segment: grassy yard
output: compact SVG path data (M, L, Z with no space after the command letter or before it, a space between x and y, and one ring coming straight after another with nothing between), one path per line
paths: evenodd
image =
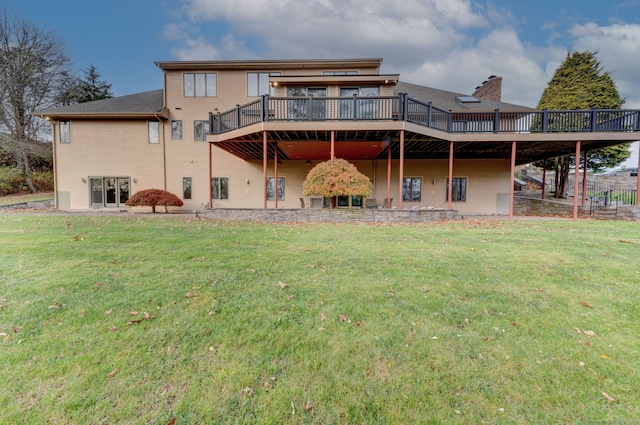
M418 226L237 224L165 215L95 217L0 214L0 424L304 424L635 423L640 417L640 302L640 224L632 222L570 221L463 222Z

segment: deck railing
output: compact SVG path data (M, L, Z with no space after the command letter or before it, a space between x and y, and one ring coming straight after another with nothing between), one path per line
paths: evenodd
M397 96L335 97L276 97L265 95L257 100L222 113L209 114L210 134L220 134L261 122L273 121L298 122L323 121L404 121L451 133L542 133L565 132L629 132L640 131L640 110L542 110L530 112L505 112L498 110L486 112L454 112L442 109L410 97L405 93Z

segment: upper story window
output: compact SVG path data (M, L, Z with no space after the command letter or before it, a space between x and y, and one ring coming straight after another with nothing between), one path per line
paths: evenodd
M324 71L323 74L325 76L331 76L350 75L358 75L358 72L356 71Z
M171 129L172 139L182 139L182 120L175 120L171 121Z
M159 144L159 125L158 121L148 121L148 143L151 144Z
M271 95L275 94L274 88L270 86L269 81L269 76L279 76L282 74L279 72L262 73L252 72L247 72L247 96L259 96L268 94Z
M210 130L209 127L209 120L194 120L194 141L207 141L207 136Z
M183 73L184 87L184 97L216 97L217 74L213 73Z
M60 121L59 124L59 143L64 144L69 144L70 142L70 122L68 121Z

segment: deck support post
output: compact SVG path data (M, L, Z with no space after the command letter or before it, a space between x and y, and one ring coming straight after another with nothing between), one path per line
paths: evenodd
M209 207L211 208L213 207L212 196L213 195L212 190L212 143L208 143L209 147L208 148L208 156L209 168L208 193Z
M578 219L578 203L579 181L579 160L580 156L581 142L577 140L576 145L575 157L576 159L574 182L574 191L573 214L573 219L574 221Z
M512 141L511 151L510 174L510 190L509 213L509 220L513 220L514 200L515 194L514 183L515 177L516 155L516 141Z
M391 142L389 141L387 145L387 196L386 194L387 203L386 207L390 209L390 197L391 191L390 186L391 188L391 177L392 161Z
M330 142L330 158L331 160L335 159L335 130L331 130L330 135L331 135Z
M399 139L400 145L399 150L400 148L399 156L400 154L399 165L399 184L398 205L398 209L401 210L403 209L403 191L404 169L404 156L405 134L405 130L401 130Z
M447 189L447 209L452 211L452 184L453 174L454 152L454 145L453 141L450 141L449 154L448 172Z
M267 210L267 152L268 154L267 145L267 132L265 129L263 132L263 208Z

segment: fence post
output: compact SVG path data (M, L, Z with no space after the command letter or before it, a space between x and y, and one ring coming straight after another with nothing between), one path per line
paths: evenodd
M214 130L213 121L213 113L209 112L209 133L211 134L215 134L213 128Z
M495 109L494 112L494 133L499 133L500 118L499 117L499 109Z
M235 112L236 118L236 129L239 128L240 128L240 105L238 104L236 104Z
M542 112L542 132L544 133L548 132L548 109L544 108Z
M397 97L398 107L398 120L403 120L404 116L404 104L402 100L403 98L403 94L401 93L399 93Z
M452 110L448 110L447 117L447 132L451 133L452 131L453 124L452 115Z
M594 107L591 112L591 131L594 132L597 130L597 108Z
M269 96L270 95L266 94L262 96L261 109L262 107L262 121L264 121L265 122L269 120Z
M428 102L427 115L427 120L426 124L428 127L432 127L432 102Z
M217 112L217 117L216 115L217 120L217 124L216 124L218 132L218 134L220 134L222 130L221 117L221 116L220 112Z

